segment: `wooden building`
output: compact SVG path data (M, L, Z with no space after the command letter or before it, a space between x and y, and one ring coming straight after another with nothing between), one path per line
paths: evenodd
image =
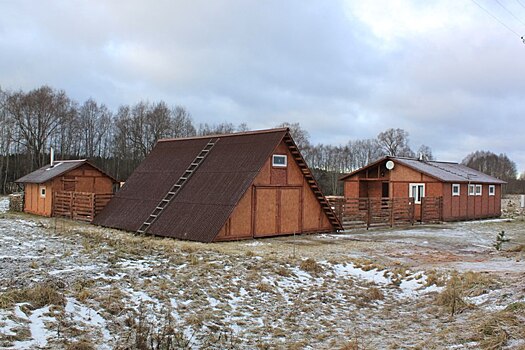
M113 194L117 181L90 163L86 160L62 160L56 161L20 178L16 182L24 185L24 211L30 213L45 216L53 216L59 210L61 215L74 217L74 213L70 215L66 214L74 209L71 207L74 195L78 198L82 196L82 200L87 197L91 197L93 202L94 195L104 195L106 203L110 199L106 197ZM65 208L61 205L59 209L56 202L62 198L67 198L69 208ZM95 215L90 215L91 220Z
M411 158L393 157L385 157L351 173L341 178L344 183L344 192L345 198L413 198L415 220L421 219L422 207L426 199L435 199L435 203L440 203L440 216L443 221L465 220L496 217L501 216L501 185L506 182L460 164L451 162L425 161Z
M130 177L122 188L100 214L94 219L94 224L137 232L205 242L246 239L271 236L334 231L341 228L338 220L327 202L295 144L287 128L223 135L160 140L151 152Z

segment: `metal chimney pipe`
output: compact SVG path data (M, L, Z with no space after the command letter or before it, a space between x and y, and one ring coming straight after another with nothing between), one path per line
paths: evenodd
M50 151L50 167L53 167L54 163L54 150L51 146Z

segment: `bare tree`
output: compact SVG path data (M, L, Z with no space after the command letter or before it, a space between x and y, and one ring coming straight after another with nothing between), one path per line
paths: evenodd
M391 128L387 130L378 134L377 139L378 143L382 150L384 155L391 156L400 156L413 157L414 153L411 150L408 144L409 140L409 134L405 130L397 128L397 129Z
M242 123L238 125L236 130L238 131L236 132L246 132L250 130L250 128L249 128L247 123L245 122Z
M300 123L295 123L283 122L276 127L283 128L289 128L292 136L299 149L303 152L303 157L305 152L309 152L308 151L311 146L309 132L301 127Z
M9 160L10 156L11 143L13 139L13 133L14 123L13 119L9 116L5 107L6 102L8 97L7 93L0 88L0 193L5 193L10 170L9 168L10 164Z
M489 151L477 151L468 155L463 159L462 164L487 174L498 178L507 181L516 179L517 173L516 164L512 161L504 154L497 155Z
M430 147L425 145L421 145L418 150L417 152L417 156L425 160L434 160L434 155L433 157L432 151Z
M224 123L215 124L211 125L207 123L200 124L199 127L198 135L204 136L207 135L211 135L230 134L235 132L236 131L234 126L232 123L222 122Z
M365 166L374 161L380 158L383 154L380 146L377 140L373 139L365 139L363 140L350 141L348 144L348 149L352 150L352 159L351 170L355 170Z
M56 91L47 86L44 86L26 93L20 91L9 95L5 104L7 112L10 114L20 131L21 141L27 149L31 157L32 168L41 167L46 162L45 155L45 151L49 144L51 135L57 129L61 122L71 111L72 102L66 95L64 91Z
M196 134L196 130L193 124L193 119L192 121L191 115L185 108L180 106L176 106L171 112L173 117L172 136L177 138L195 136Z
M91 158L96 156L100 157L103 153L101 145L104 138L109 132L111 121L111 113L107 107L103 104L99 105L97 102L90 98L79 108L79 118L78 127L81 140L82 154L87 157Z

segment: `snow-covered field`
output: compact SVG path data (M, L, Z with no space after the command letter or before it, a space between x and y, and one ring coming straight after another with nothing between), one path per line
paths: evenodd
M6 213L6 197L0 199L0 349L153 348L149 342L164 345L164 349L188 348L223 349L284 348L296 349L479 348L484 345L477 327L483 320L502 313L510 305L525 305L525 268L523 251L508 251L525 243L525 223L501 221L460 223L448 225L368 232L281 238L214 244L203 244L148 237L136 237L131 234L69 221ZM461 299L469 306L454 316L439 301L447 290L444 284L455 269L462 273L473 269L477 286ZM520 333L509 328L505 348L519 348L525 345ZM492 247L495 234L503 229L511 240L500 253ZM522 313L517 313L518 321L524 321Z

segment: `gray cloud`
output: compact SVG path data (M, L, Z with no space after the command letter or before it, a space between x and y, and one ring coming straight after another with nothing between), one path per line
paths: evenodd
M431 146L438 157L448 160L461 160L467 153L480 149L506 153L525 170L522 140L525 133L523 92L525 88L524 45L476 8L468 7L459 15L445 17L447 6L457 6L445 0L428 5L437 18L436 23L418 33L408 24L382 37L352 3L317 1L239 1L147 1L1 2L0 10L0 83L3 88L31 89L43 84L66 90L69 95L80 101L93 97L115 109L121 104L134 103L141 99L164 100L170 104L183 104L190 110L197 122L246 122L253 128L271 127L284 121L299 122L309 131L314 142L345 143L350 139L374 137L388 127L400 127L409 131L414 149L423 143ZM408 13L392 13L392 19L408 21L426 8L419 3Z

